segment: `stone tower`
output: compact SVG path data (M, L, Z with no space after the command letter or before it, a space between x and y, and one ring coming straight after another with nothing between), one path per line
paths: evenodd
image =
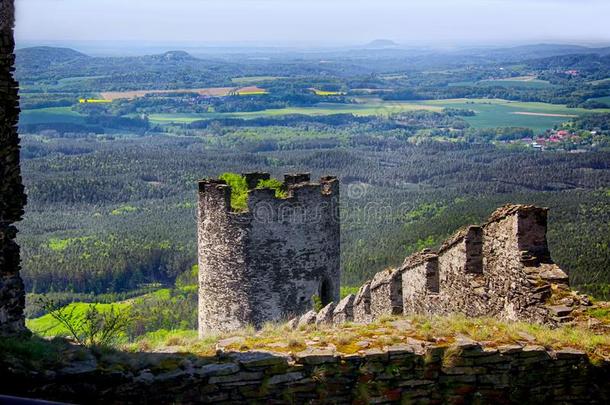
M340 285L340 250L339 183L336 177L322 177L318 183L311 182L309 174L285 175L283 187L287 194L287 198L277 198L274 190L255 188L260 180L271 178L268 173L250 173L244 175L249 189L247 202L248 211L238 212L231 208L231 188L223 180L204 180L199 183L198 247L199 265L199 336L212 331L230 331L249 324L259 327L268 321L287 319L312 309L312 296L319 296L323 303L338 302Z
M26 199L20 173L19 146L19 140L17 132L17 125L19 112L18 97L18 85L13 76L15 56L14 51L13 25L14 21L14 0L0 0L0 336L26 332L23 312L25 301L24 285L19 275L20 264L19 255L19 247L15 242L17 230L13 224L21 219Z

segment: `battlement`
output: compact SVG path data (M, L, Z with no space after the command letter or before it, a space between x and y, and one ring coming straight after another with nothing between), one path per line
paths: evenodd
M200 333L231 330L251 324L261 326L264 322L280 320L296 314L301 314L312 308L312 296L318 296L325 305L333 301L338 302L340 277L339 180L335 177L323 177L317 182L312 182L308 173L287 174L280 188L281 197L275 188L259 188L260 180L271 180L270 173L255 172L243 174L247 187L246 210L236 210L231 206L232 188L224 180L208 179L199 182L199 219L198 224L200 285L199 321Z
M336 318L333 322L338 323L350 320L366 324L385 315L417 313L426 315L460 313L470 316L491 316L511 320L521 320L555 325L570 320L571 309L564 306L553 306L551 298L552 290L560 290L565 295L573 298L564 301L588 303L569 289L567 275L551 261L546 238L547 214L549 209L526 205L507 205L495 211L482 226L474 225L463 228L443 243L437 252L427 249L407 257L400 267L379 272L361 287L357 295L344 299L335 309Z
M547 228L548 208L542 208L531 205L507 205L500 208L494 212L483 227L487 234L492 234L497 232L501 232L499 228L504 228L509 234L511 238L511 243L516 243L516 247L520 253L522 262L528 264L533 265L552 262L547 242L546 234Z
M247 210L236 210L230 204L233 191L226 181L219 179L204 179L199 181L200 204L206 205L209 209L216 210L220 209L229 212L240 214L248 212L256 212L259 208L267 214L271 211L284 210L291 206L297 205L301 208L309 205L319 213L319 205L324 202L336 204L339 194L339 182L337 178L332 176L327 176L320 178L319 182L311 182L309 173L286 174L280 190L285 192L285 197L278 197L274 189L268 188L258 188L260 181L271 179L270 173L262 172L243 173L247 186ZM336 197L332 202L330 197Z

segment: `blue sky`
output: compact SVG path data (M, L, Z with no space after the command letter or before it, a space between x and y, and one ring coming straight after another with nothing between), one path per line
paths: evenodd
M314 44L364 43L377 38L388 38L405 44L442 45L542 42L585 43L610 42L610 25L606 22L610 14L610 0L305 0L30 0L17 0L17 21L16 34L19 41L121 40L132 41L195 41L206 43L255 41L268 43L307 42Z

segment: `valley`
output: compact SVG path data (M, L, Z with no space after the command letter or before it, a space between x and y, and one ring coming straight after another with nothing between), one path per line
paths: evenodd
M59 333L37 301L47 296L64 305L73 301L148 307L156 317L144 316L147 334L160 329L190 330L196 327L194 289L196 180L229 172L267 170L276 176L301 170L313 171L312 176L339 175L342 186L342 283L346 294L376 272L423 248L436 247L460 226L481 221L504 202L529 203L551 207L549 241L557 262L569 272L573 285L600 298L608 298L610 278L597 270L608 262L610 159L610 105L589 106L589 99L602 104L610 92L597 77L610 75L607 68L582 72L576 80L564 77L571 64L551 69L538 66L545 61L492 61L472 71L468 57L459 62L447 57L445 68L429 70L409 61L405 67L392 52L385 56L359 54L368 62L374 61L375 71L366 76L363 62L353 62L351 53L339 54L330 65L309 57L297 62L286 55L273 63L198 59L181 52L129 58L94 58L73 51L35 48L18 52L17 74L24 86L21 93L23 109L20 120L24 179L30 202L19 232L31 328ZM186 308L179 318L162 309L177 305ZM106 98L111 103L77 103L79 98ZM142 67L132 74L131 65Z

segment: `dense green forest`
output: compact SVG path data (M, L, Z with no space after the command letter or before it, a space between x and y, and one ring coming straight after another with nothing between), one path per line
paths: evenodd
M36 293L58 291L105 293L127 291L154 282L168 284L196 262L195 237L196 179L227 173L269 169L274 175L308 169L315 175L336 174L342 181L343 280L346 284L357 285L378 270L398 263L414 250L437 245L462 225L482 221L493 209L506 202L530 202L552 207L549 238L555 259L569 271L576 285L609 283L610 278L603 270L609 259L610 189L610 153L604 152L576 154L509 149L489 145L431 141L414 144L393 136L393 132L351 136L331 128L306 135L297 130L274 127L265 130L247 129L248 134L257 134L256 144L270 144L281 138L282 148L252 151L250 143L241 143L243 129L235 129L233 135L179 136L153 135L144 137L64 139L32 135L23 136L24 176L30 201L20 237L23 249L24 275L28 290Z
M533 203L551 208L548 237L554 259L569 272L573 285L600 298L610 298L610 113L610 50L604 49L540 46L500 50L477 50L440 54L425 52L353 50L334 53L278 54L263 60L232 56L196 57L180 51L141 57L92 57L69 49L29 48L17 52L17 75L21 83L23 176L29 198L25 218L19 227L29 316L42 315L35 298L46 294L61 303L134 300L147 324L153 319L142 314L150 307L158 312L158 327L193 327L194 292L193 266L196 262L196 180L228 172L269 171L278 179L286 172L311 171L313 176L336 175L341 179L342 253L343 285L357 286L382 268L399 264L411 252L438 245L463 225L480 222L503 203ZM99 103L81 103L78 99L101 97L104 91L179 90ZM219 96L202 95L197 88L232 88ZM236 89L256 85L266 91L260 94L239 94ZM184 308L183 312L170 313L164 306ZM174 288L156 295L149 292L162 287Z

